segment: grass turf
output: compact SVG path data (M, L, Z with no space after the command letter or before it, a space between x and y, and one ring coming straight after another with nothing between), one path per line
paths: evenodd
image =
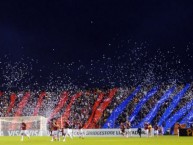
M128 138L118 137L110 138L112 137L104 138L105 137L101 138L97 137L94 138L88 137L84 139L75 138L72 140L69 138L67 138L65 142L59 141L50 142L51 138L49 137L32 137L29 139L25 137L23 142L20 141L20 137L16 136L8 137L0 136L0 145L66 145L64 144L69 145L183 145L181 144L188 145L192 145L193 141L193 137L186 137L168 136L164 136L147 138L143 137L144 138Z

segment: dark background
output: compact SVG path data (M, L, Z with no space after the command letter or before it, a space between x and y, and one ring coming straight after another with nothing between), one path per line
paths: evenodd
M28 81L25 79L19 82L15 81L16 87L24 82L24 85L36 82L40 86L47 86L51 75L55 81L56 79L66 78L60 83L72 83L81 86L93 87L108 86L128 85L140 83L141 78L147 78L146 69L148 64L153 63L155 78L162 78L154 81L168 81L171 77L172 73L176 73L174 80L179 80L183 82L191 82L192 80L193 56L192 46L193 36L193 1L171 0L101 0L84 0L16 0L2 0L0 3L0 38L1 76L2 87L6 88L4 84L12 80L5 79L3 74L10 74L9 71L5 72L7 64L15 65L15 62L23 62L34 67L29 69L30 75L34 77ZM142 71L138 74L140 67ZM156 67L159 63L160 67ZM96 72L100 70L104 72ZM13 83L10 87L14 87Z

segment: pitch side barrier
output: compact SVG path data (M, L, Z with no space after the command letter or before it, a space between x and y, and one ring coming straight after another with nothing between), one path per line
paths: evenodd
M85 137L121 137L122 135L120 133L120 129L83 129L83 134L84 132ZM34 130L28 130L28 132L30 135L31 136L49 136L50 134L50 132L48 131L44 132L46 131ZM19 136L21 131L19 130L13 130L9 131L0 131L0 136ZM139 136L137 132L137 128L133 128L131 129L132 135L131 137L139 137ZM79 136L80 132L78 129L71 129L71 134L72 132L73 136ZM144 129L142 129L142 137L147 137L148 135L146 134ZM154 131L152 128L151 135L152 136L154 136ZM127 129L126 130L126 131L129 135L129 130ZM130 138L130 135L129 136Z
M189 128L184 128L179 130L179 135L182 136L189 136L193 137L193 129Z

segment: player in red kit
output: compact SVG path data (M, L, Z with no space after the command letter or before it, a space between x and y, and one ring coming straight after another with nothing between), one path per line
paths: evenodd
M157 124L155 124L154 128L154 132L157 137L158 137L159 132L159 128Z
M59 126L56 121L56 119L53 119L52 124L52 140L50 141L59 140L58 136L59 132L58 133L59 127Z
M148 138L149 133L148 135L149 132L148 129L149 124L146 122L145 121L144 126L145 132Z
M27 128L27 127L26 123L22 121L21 126L21 141L23 141L25 135L26 136L29 138L30 138L30 137L28 133Z
M120 131L121 135L125 136L123 137L128 137L127 134L126 130L125 132L126 127L125 127L124 123L121 123L120 126Z

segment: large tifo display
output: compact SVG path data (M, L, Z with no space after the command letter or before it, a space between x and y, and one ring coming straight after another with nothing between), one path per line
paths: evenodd
M90 137L119 137L121 136L120 131L120 129L83 129L83 131L85 135L85 136ZM21 131L19 130L4 130L0 132L0 135L3 136L19 136ZM28 130L29 134L32 136L49 136L50 134L48 130L47 131L35 130ZM132 137L139 137L138 133L137 132L137 128L133 128L131 129L132 135ZM71 133L75 136L78 136L80 131L76 129L71 129ZM147 134L146 134L144 129L142 129L142 137L147 137ZM152 128L151 136L154 136L154 131ZM127 132L129 131L127 130L126 130Z

